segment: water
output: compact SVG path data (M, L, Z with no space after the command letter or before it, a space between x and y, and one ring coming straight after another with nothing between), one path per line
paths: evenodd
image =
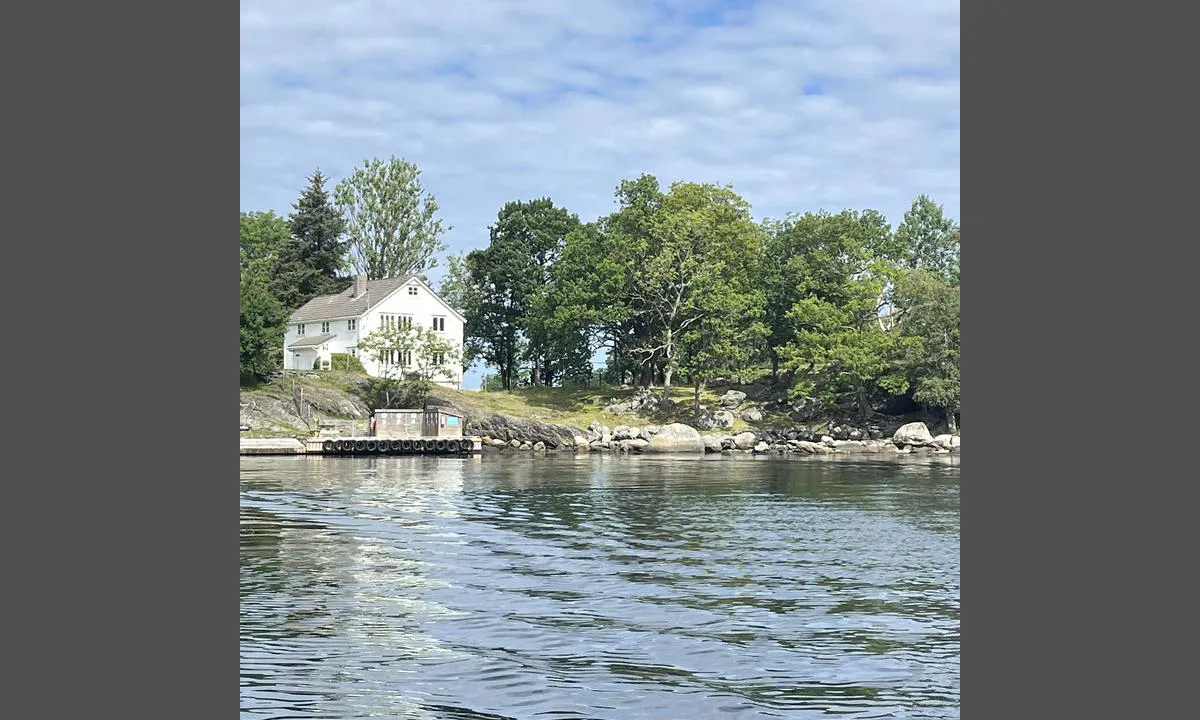
M869 461L819 458L694 458L591 456L435 458L243 457L241 464L241 698L242 718L688 718L958 718L959 714L959 471L958 460Z

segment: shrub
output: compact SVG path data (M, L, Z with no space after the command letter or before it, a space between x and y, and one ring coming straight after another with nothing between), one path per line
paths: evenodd
M338 370L356 372L365 374L365 369L360 359L356 356L345 353L331 353L331 369Z

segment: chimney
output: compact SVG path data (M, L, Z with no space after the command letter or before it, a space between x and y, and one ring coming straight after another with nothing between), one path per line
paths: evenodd
M352 297L357 298L365 294L367 287L367 276L364 274L358 274L355 279L353 295Z

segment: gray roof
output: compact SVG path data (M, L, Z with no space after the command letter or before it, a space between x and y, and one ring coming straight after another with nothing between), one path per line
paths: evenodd
M336 334L323 334L309 337L304 337L290 344L288 348L307 347L317 347L330 340L335 338Z
M353 297L354 283L341 293L316 297L294 312L291 317L291 322L306 322L346 317L358 317L412 279L412 275L367 281L365 294L357 298Z

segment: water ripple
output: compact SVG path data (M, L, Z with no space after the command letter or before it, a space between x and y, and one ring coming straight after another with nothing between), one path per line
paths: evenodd
M243 718L640 718L958 717L959 661L958 467L877 462L722 462L592 456L529 458L243 458L241 486L241 693Z

